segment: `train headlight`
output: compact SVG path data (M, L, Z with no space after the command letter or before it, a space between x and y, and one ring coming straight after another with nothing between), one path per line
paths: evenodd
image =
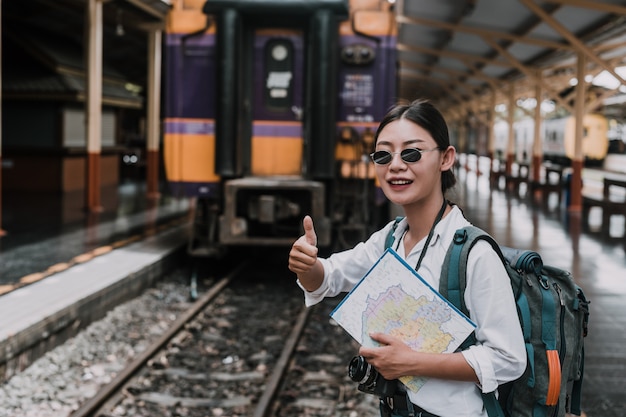
M233 218L230 224L230 230L231 236L239 237L240 236L246 236L247 234L247 223L245 219L241 218Z

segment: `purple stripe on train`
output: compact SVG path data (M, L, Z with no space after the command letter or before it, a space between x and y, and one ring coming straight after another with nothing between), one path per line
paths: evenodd
M167 121L164 125L164 132L170 134L176 133L185 134L207 134L211 135L215 133L215 126L214 122L179 120L181 121ZM302 125L260 125L256 124L253 129L253 134L256 136L293 137L302 137Z
M253 127L253 136L262 136L285 137L294 137L301 138L303 133L302 132L302 125L267 125L255 124Z
M164 127L164 133L173 134L173 133L186 134L200 134L213 135L215 132L215 126L214 122L179 120L181 121L169 121L165 122Z
M215 42L215 34L203 34L195 36L189 36L189 34L169 33L166 36L166 45L170 45L181 46L184 38L186 46L214 46Z

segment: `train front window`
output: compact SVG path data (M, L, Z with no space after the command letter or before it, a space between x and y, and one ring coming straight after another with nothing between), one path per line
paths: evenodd
M292 106L293 97L294 61L293 45L288 39L275 39L268 42L265 49L265 92L264 97L266 108L279 111L289 110Z

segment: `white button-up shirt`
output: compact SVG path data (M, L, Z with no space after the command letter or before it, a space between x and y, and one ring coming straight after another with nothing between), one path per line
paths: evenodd
M462 352L467 362L475 371L480 383L480 387L471 382L444 380L432 378L416 393L408 391L411 401L426 410L441 417L486 416L480 390L485 393L492 392L501 384L519 378L526 366L526 352L509 278L498 256L487 242L479 241L470 251L467 268L467 284L464 298L470 317L477 325L475 332L477 343ZM352 249L333 254L327 259L318 258L324 267L324 279L321 287L312 292L304 291L306 306L314 305L326 297L332 297L351 290L382 255L385 250L385 241L393 223L391 222L382 229L376 232L365 242L360 243ZM439 288L440 275L445 256L456 230L470 224L464 217L460 209L454 205L452 211L440 221L435 228L434 234L418 272L420 276L434 288ZM402 240L408 223L403 219L399 224L394 234L395 238L394 249L410 265L416 265L424 246L426 238L417 243L409 254L405 254Z

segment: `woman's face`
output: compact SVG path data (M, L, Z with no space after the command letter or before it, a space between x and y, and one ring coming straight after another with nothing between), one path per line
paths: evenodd
M376 151L388 151L393 153L391 163L384 165L375 164L376 174L383 190L389 200L396 204L403 206L424 202L429 198L436 196L440 200L441 192L441 174L444 163L444 151L436 150L437 144L428 131L408 119L400 119L387 124L380 133L376 143ZM416 148L425 152L421 153L421 158L416 162L406 162L400 157L400 152L409 148Z

